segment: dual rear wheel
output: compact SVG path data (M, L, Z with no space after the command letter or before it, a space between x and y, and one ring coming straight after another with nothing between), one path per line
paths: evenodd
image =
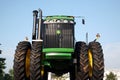
M77 65L76 80L103 80L104 74L104 64L103 51L101 46L99 42L90 42L89 45L85 45L87 44L84 42L77 42L75 46L75 54L77 54Z
M31 60L30 63L30 80L47 80L48 77L47 72L44 67L45 66L40 64L42 64L41 59L42 61L42 42L38 41L37 42L33 42L32 45L31 53L30 60Z
M43 72L41 72L41 60L42 44L39 42L35 42L31 45L33 46L31 46L30 42L26 41L21 41L23 42L19 42L17 48L15 52L14 59L14 68L13 66L14 70L14 80L42 80L43 76L44 78Z
M30 61L30 56L31 44L29 42L25 41L18 43L17 49L16 49L14 57L14 64L13 69L14 67L14 80L29 80L30 78L30 73L29 75L30 71L29 73Z
M90 42L89 45L89 53L88 51L89 57L89 65L90 69L89 76L90 80L103 80L104 74L104 64L103 51L101 46L100 43L96 42Z

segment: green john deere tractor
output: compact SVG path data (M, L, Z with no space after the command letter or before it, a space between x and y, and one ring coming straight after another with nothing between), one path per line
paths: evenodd
M44 17L42 16L42 12L40 9L39 11L35 10L33 12L33 26L32 39L32 43L30 43L27 39L24 41L19 42L17 48L15 52L14 61L14 79L17 80L48 80L48 74L49 72L53 73L58 76L60 76L64 74L69 72L70 76L70 80L103 80L104 74L104 64L103 51L100 43L95 40L90 42L87 44L86 42L82 41L75 42L75 26L74 28L75 24L74 16L57 15L53 16L48 16Z

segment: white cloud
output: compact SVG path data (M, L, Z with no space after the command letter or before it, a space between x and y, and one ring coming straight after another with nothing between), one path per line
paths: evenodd
M113 68L117 69L115 68L120 69L120 42L116 42L118 43L112 43L104 45L103 44L104 55L105 61L105 65L107 69L115 69Z

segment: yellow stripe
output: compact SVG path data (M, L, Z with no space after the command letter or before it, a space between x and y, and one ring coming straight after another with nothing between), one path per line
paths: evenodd
M28 49L26 56L26 62L25 66L26 72L26 76L29 77L30 75L30 69L29 71L30 67L30 49Z
M89 64L89 77L92 77L93 63L93 59L91 50L89 48L88 52Z

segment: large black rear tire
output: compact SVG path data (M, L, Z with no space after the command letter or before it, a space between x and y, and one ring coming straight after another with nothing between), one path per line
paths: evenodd
M93 60L92 65L93 65L92 72L92 76L90 76L90 80L103 80L104 74L104 64L103 51L101 46L99 42L90 42L89 45L89 49L91 52Z
M42 47L42 43L38 41L37 42L33 42L32 47L30 59L31 60L30 63L30 80L41 80L41 59Z
M76 42L75 48L75 52L77 59L77 67L76 80L87 80L89 76L88 77L89 67L88 52L87 54L88 48L85 42Z
M14 67L13 65L14 73L14 80L29 80L29 74L26 74L26 72L27 68L28 68L29 71L29 67L27 67L26 67L26 64L28 64L27 66L29 65L29 63L26 63L26 57L30 57L26 55L30 55L31 44L30 43L26 41L21 41L23 42L18 43L17 49L16 49L14 57Z

